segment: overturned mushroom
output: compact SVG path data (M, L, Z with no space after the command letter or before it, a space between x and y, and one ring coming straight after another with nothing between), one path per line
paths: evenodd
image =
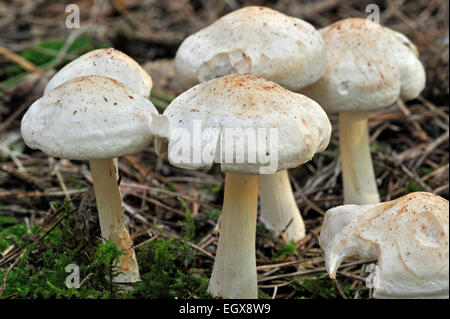
M222 171L226 173L224 199L219 241L213 271L208 290L212 295L227 298L257 298L255 243L258 185L258 175L267 174L297 166L310 160L316 152L323 150L328 144L331 132L331 125L325 113L318 104L304 96L291 92L272 82L249 75L230 75L199 84L175 98L162 115L154 115L155 145L158 154L168 151L168 159L174 166L192 169L208 169L215 163L219 163Z
M209 26L188 37L181 45L177 52L175 62L177 80L183 88L187 89L196 84L225 75L234 74L249 74L262 77L279 84L289 90L296 91L315 82L324 74L326 67L326 52L324 43L318 31L307 22L264 7L249 6L229 13ZM283 231L286 239L296 241L305 237L305 227L292 191L287 170L262 176L259 181L261 207L260 220L277 235Z
M425 86L425 74L423 66L417 56L417 48L404 36L369 20L357 18L352 18L340 21L320 30L326 45L327 53L327 68L325 74L321 79L300 92L315 100L328 112L339 112L339 132L344 194L344 203L349 204L370 204L379 202L379 196L375 178L369 146L368 121L368 112L391 105L399 98L406 99L412 99L418 96Z
M374 298L449 298L449 204L447 200L430 193L415 192L392 201L377 204L357 205L344 205L331 209L326 213L320 237L320 245L325 252L326 266L331 278L335 278L340 264L348 256L360 256L364 259L378 258L378 265L373 276Z
M119 249L124 250L119 262L120 274L113 280L122 283L131 283L139 280L139 271L129 233L123 218L123 210L112 158L138 152L148 145L153 137L150 131L152 113L157 113L156 109L148 99L139 95L136 91L110 78L99 76L87 76L70 80L50 91L31 105L22 120L21 131L24 141L30 148L39 149L53 157L77 160L89 160L96 198L102 236L113 241Z

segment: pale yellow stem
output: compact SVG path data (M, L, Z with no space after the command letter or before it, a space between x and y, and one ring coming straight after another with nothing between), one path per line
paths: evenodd
M374 171L370 152L368 128L368 116L366 112L341 112L339 116L339 132L343 182L344 194L344 204L359 204L357 205L379 203L380 200L376 183Z
M258 175L250 175L226 173L224 199L222 215L220 226L220 235L212 274L208 289L209 293L214 296L231 299L254 299L258 297L257 288L257 278L255 248L256 220L257 216L258 184Z
M117 248L124 251L124 255L120 256L119 265L119 271L123 273L112 279L116 282L125 283L131 283L139 281L139 271L129 232L125 223L123 214L122 201L118 186L116 172L113 159L106 160L90 160L91 173L93 181L102 236L106 239L111 240L116 244Z
M289 241L293 240L297 241L305 237L305 226L293 194L287 170L283 170L271 175L259 175L260 211L260 219L268 229L272 230L277 235L284 231L284 237Z

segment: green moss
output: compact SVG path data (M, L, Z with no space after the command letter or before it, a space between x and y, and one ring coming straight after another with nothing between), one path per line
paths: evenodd
M375 144L372 144L370 147L371 151L374 152L378 152L385 153L385 150L383 146Z
M137 257L140 268L141 280L128 295L128 297L137 298L188 298L195 294L198 297L207 298L206 289L209 281L200 274L190 271L190 268L195 268L195 252L189 243L194 238L195 232L194 221L190 215L190 210L184 201L180 197L178 199L185 210L185 221L182 223L184 228L184 235L180 238L160 239L152 241L138 251Z
M198 297L207 297L206 290L209 280L200 274L191 271L195 266L195 252L189 243L194 238L195 232L194 221L186 204L179 199L186 212L185 219L182 223L184 230L184 235L180 238L161 239L155 240L137 250L137 255L142 281L125 292L110 279L117 275L117 262L122 252L118 250L112 241L100 242L96 243L92 249L88 249L91 244L82 236L81 232L75 230L79 221L70 212L69 206L66 201L63 214L68 214L61 224L56 227L41 241L34 243L30 243L26 226L11 217L0 217L0 247L2 251L11 245L25 244L24 254L9 274L3 297L12 295L16 298L176 298L188 298L194 295ZM68 265L77 265L79 270L79 282L83 282L80 288L68 288L65 281L73 272L65 270ZM0 279L5 275L9 265L0 268ZM56 209L61 205L53 201L51 205ZM48 230L44 229L37 237L41 236ZM38 232L38 226L33 229L33 233Z
M14 217L8 216L2 216L0 219L0 252L2 252L12 245L21 242L21 238L27 233L27 229L26 225L18 222Z
M17 219L11 216L0 216L0 227L2 227L8 224L13 224L17 223Z
M182 223L184 227L185 233L184 231L183 240L186 245L188 240L192 240L194 239L195 233L195 227L193 218L190 215L190 209L182 198L178 197L177 199L183 207L185 211L185 221L183 222Z
M85 242L70 232L72 219L67 219L61 226L56 228L39 243L29 244L19 262L8 275L4 296L15 294L17 298L85 298L89 297L106 298L114 297L119 289L108 279L115 275L115 268L120 252L112 242L99 243L96 251L90 255L83 252ZM65 282L69 274L65 268L71 264L79 265L80 281L89 274L93 274L92 279L79 289L68 288ZM15 226L24 227L23 223L3 229L2 233L13 230ZM7 267L0 269L0 278L6 274ZM25 243L27 239L23 235L19 242Z
M290 244L282 245L277 255L276 259L283 259L283 258L295 255L297 252L297 250L296 245L294 240L292 240L288 243Z
M271 299L271 296L268 294L260 290L258 290L258 299Z
M221 191L222 187L218 185L214 185L216 186L211 187L211 192L213 193L217 193Z
M187 298L194 294L202 297L206 296L207 279L203 278L198 274L189 272L189 267L194 261L195 254L191 247L182 239L172 239L167 240L155 240L151 242L139 251L137 255L138 262L140 266L141 278L141 282L135 286L129 297L140 298Z
M422 188L418 185L412 180L408 180L407 185L408 192L413 192L422 191Z

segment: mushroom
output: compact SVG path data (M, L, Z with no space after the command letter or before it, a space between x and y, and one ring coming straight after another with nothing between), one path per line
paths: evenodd
M379 202L379 196L373 168L369 145L368 122L368 112L391 105L399 98L410 99L417 97L425 86L425 71L417 56L417 50L411 42L404 36L369 20L357 18L341 20L319 31L325 41L327 52L327 68L324 76L318 81L300 92L315 100L328 112L339 112L339 129L344 195L344 204L370 204Z
M324 74L326 67L326 52L324 43L318 31L311 25L304 21L265 7L250 6L232 12L224 16L209 26L190 36L182 43L177 52L175 60L176 77L181 87L187 89L199 83L222 76L232 74L249 74L261 77L279 84L292 91L297 91L315 82ZM283 170L277 173L261 176L259 181L260 191L260 220L277 235L282 231L286 240L301 240L305 235L305 226L292 191L287 171Z
M318 104L304 96L287 90L272 82L249 75L229 75L197 85L182 94L172 101L162 115L154 115L155 148L158 154L167 152L170 163L179 167L191 169L209 169L213 163L218 163L225 174L225 190L219 240L212 274L208 290L210 294L224 298L257 298L257 290L255 244L258 186L258 174L269 174L297 166L310 160L316 152L323 150L328 144L331 132L331 125L325 113Z
M180 46L176 54L175 65L177 81L185 90L199 83L230 74L249 74L265 78L290 90L296 91L317 81L324 74L326 67L326 52L324 43L318 31L310 24L300 19L286 15L275 10L263 7L250 6L232 12L224 16L210 25L185 39Z
M119 261L120 273L113 281L121 283L131 283L139 280L139 271L128 230L124 221L121 198L114 169L113 158L138 152L148 145L153 138L150 129L152 119L151 114L157 114L156 110L149 100L118 81L102 76L85 76L70 80L50 91L31 105L22 119L21 132L25 142L31 149L39 149L53 157L75 160L89 160L96 198L102 236L113 241L119 249L125 250Z
M366 260L378 257L378 264L371 276L375 298L449 298L449 202L441 197L430 193L416 192L404 196L392 201L375 204L338 206L327 211L324 220L320 237L320 245L325 253L326 267L331 278L335 278L339 266L346 257L353 256L360 256Z

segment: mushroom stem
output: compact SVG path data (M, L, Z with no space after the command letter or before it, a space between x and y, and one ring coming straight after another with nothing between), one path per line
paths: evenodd
M344 197L344 204L370 204L379 203L380 200L376 183L369 145L368 120L368 116L367 112L340 112L339 117L339 127L340 147L342 166Z
M283 170L271 175L259 175L260 199L260 219L268 229L272 230L277 235L282 231L286 240L290 241L292 240L297 241L305 237L305 226L292 191L287 170Z
M213 270L208 290L211 295L223 298L234 299L255 299L258 297L257 288L257 278L255 248L255 242L257 211L258 189L258 176L232 173L226 173L223 209L220 227L220 233Z
M106 160L90 160L91 173L93 180L96 200L102 236L106 239L113 241L119 250L123 250L124 254L120 256L119 260L118 271L120 272L112 281L122 283L131 283L139 281L139 271L129 232L124 220L121 195L119 191L114 162L113 158Z

